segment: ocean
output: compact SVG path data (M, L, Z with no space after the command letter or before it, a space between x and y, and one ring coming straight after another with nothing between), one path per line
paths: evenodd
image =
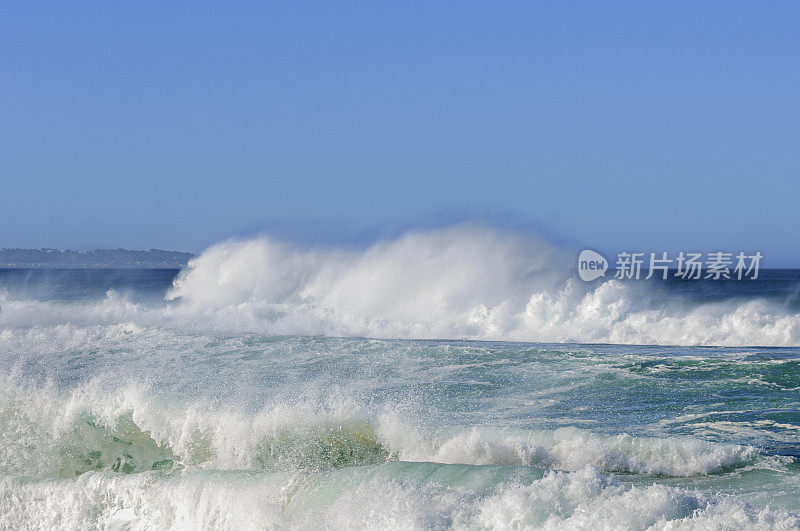
M182 270L0 269L0 529L318 529L322 528L421 529L800 529L800 270L765 270L753 281L617 281L610 275L586 284L577 278L573 256L533 238L472 225L411 234L364 248L307 249L261 237L213 245Z

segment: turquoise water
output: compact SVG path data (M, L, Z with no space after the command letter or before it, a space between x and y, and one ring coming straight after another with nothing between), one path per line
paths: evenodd
M81 526L109 521L140 525L258 526L417 526L482 528L508 525L571 526L609 517L609 525L643 527L675 520L692 525L710 521L726 525L799 523L792 511L800 510L798 349L682 348L351 339L238 335L221 336L151 329L129 324L87 327L60 326L46 334L30 329L4 331L1 337L6 378L0 397L2 419L0 505L9 525L36 522L48 510L53 523Z

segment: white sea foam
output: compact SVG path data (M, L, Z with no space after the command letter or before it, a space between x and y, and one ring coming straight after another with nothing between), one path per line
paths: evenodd
M739 500L714 498L684 489L659 485L627 486L588 467L571 473L551 472L532 482L486 483L475 468L469 481L489 487L489 495L470 494L459 488L449 487L436 480L445 471L421 463L411 470L388 465L352 470L302 472L295 475L197 472L169 477L157 472L126 476L90 472L75 479L38 481L0 478L0 528L207 529L257 529L279 527L298 528L421 529L439 528L478 529L800 529L800 517L785 510L756 509Z
M477 465L508 465L572 471L588 466L607 472L671 476L691 476L723 473L743 467L783 471L787 462L768 456L749 446L708 442L686 437L652 438L623 435L603 435L576 428L541 431L479 428L441 430L401 419L393 411L373 412L347 399L272 404L253 412L215 405L207 401L167 401L161 396L151 394L138 385L128 385L111 392L93 382L68 392L48 388L21 387L7 381L0 391L0 473L42 477L70 477L94 470L140 472L154 469L285 470L357 466L395 461Z
M226 242L213 246L193 261L176 281L168 298L181 300L187 312L214 311L214 320L233 326L276 333L299 333L410 338L454 338L659 344L800 345L800 315L789 313L762 300L739 301L692 306L658 304L656 296L639 285L614 280L586 285L573 277L571 257L541 242L483 227L464 225L427 232L416 233L360 251L326 250L303 251L265 238Z
M800 517L787 511L753 510L740 501L708 498L696 492L654 484L647 487L626 487L591 468L586 468L569 474L553 472L530 485L509 487L481 502L477 520L480 527L496 529L771 529L779 528L794 529L800 527Z
M592 466L610 472L673 476L688 476L713 474L754 464L763 468L784 468L779 458L763 456L753 447L740 445L713 443L686 437L652 438L623 435L608 436L574 428L561 428L551 432L531 432L472 428L438 442L434 448L421 452L424 446L405 449L398 454L404 459L447 463L498 464L521 466L534 466L563 470L576 470L586 466Z
M167 295L168 304L159 306L136 303L113 291L102 301L64 304L25 300L4 300L0 326L18 326L131 322L143 325L171 326L215 331L399 338L443 338L559 342L744 346L751 345L800 346L800 316L762 299L699 304L695 301L660 303L658 294L642 283L617 281L583 283L575 277L573 257L540 241L479 226L461 225L453 227L411 234L361 250L337 249L304 249L263 237L215 244L189 263Z

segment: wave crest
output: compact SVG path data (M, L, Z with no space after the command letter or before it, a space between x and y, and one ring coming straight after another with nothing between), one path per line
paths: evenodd
M734 301L697 305L697 300L666 306L647 285L612 280L595 283L580 283L572 273L574 265L568 255L540 241L472 225L459 226L407 235L394 241L379 243L360 251L339 249L303 250L265 238L219 243L201 254L177 278L166 298L180 301L180 309L206 325L237 330L284 334L317 334L393 338L427 338L600 343L800 346L800 316L763 300Z
M224 470L284 470L338 468L402 461L473 465L503 465L572 471L591 466L606 472L669 476L713 475L745 468L783 470L792 458L770 457L749 446L708 442L688 437L655 438L603 435L575 428L540 431L476 428L452 432L400 421L394 412L372 413L347 402L334 403L304 402L271 405L253 413L215 407L206 403L169 403L133 384L110 393L94 385L78 388L66 396L52 389L24 389L8 384L0 394L0 473L45 477L70 477L97 470L128 473L133 472L194 468Z

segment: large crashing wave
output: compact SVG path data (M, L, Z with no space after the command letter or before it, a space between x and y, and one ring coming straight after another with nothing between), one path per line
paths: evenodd
M461 225L443 229L409 234L393 241L378 243L364 250L326 249L305 250L264 237L243 241L230 241L214 245L191 262L176 281L167 299L180 301L175 312L184 313L207 326L281 334L316 334L394 338L449 338L557 342L595 342L599 343L800 346L800 316L765 300L731 301L698 305L696 300L662 305L657 295L640 284L611 280L586 284L575 278L573 257L540 241L480 226Z

